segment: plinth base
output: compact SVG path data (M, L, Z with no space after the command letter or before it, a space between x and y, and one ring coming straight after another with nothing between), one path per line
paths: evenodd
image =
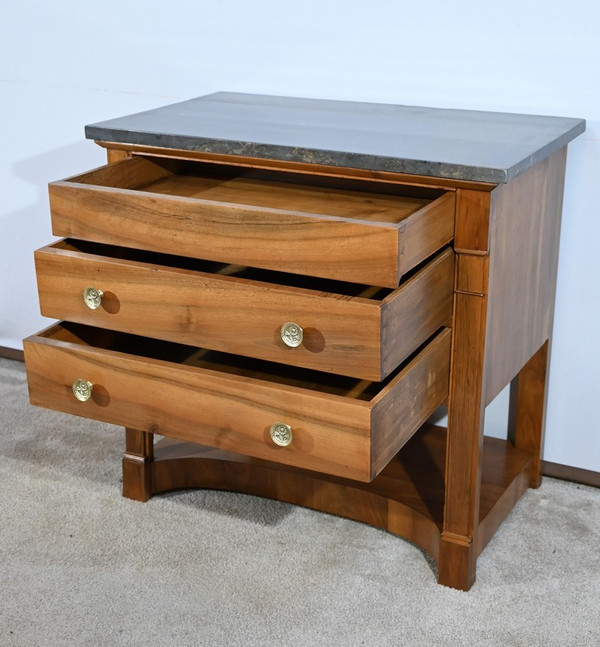
M126 497L144 501L155 494L177 489L194 488L226 490L275 499L370 524L412 541L430 555L439 565L445 495L444 470L445 465L446 429L425 425L405 446L376 479L367 484L294 468L207 447L165 438L151 448L146 445L152 440L152 433L127 431L138 434L138 444L146 444L145 459L127 452L124 457L123 492ZM479 527L474 551L479 554L528 486L532 460L530 453L516 449L508 442L491 438L484 438ZM460 572L443 583L458 588L466 588ZM451 573L457 569L439 569Z

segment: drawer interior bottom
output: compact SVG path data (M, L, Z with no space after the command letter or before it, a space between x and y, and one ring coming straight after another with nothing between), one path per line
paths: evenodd
M315 291L322 293L338 294L348 297L358 297L375 301L382 301L394 291L393 289L301 275L232 264L222 263L149 251L72 239L64 239L53 244L53 249L94 255L96 257L146 263L163 268L173 268L187 270L209 275L233 277L237 279ZM424 263L403 275L401 284L407 282Z
M422 349L419 349L382 382L373 382L270 362L153 339L69 322L64 322L49 329L44 336L53 340L89 346L155 360L160 360L254 379L318 391L366 401L372 400L411 360Z

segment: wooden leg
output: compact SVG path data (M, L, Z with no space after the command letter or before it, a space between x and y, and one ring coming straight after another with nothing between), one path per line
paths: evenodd
M446 486L443 528L441 537L439 561L439 583L467 591L475 581L477 555L482 463L484 407L484 359L487 299L482 295L456 293L455 298L455 324L453 341L448 414L448 430L446 454Z
M149 500L153 493L153 487L152 470L154 458L154 438L152 433L126 428L126 448L123 457L123 496L135 500L143 502Z
M533 454L530 481L530 487L537 488L541 482L541 468L544 436L547 388L549 342L547 340L525 365L517 376L511 381L510 398L510 415L509 438L513 441L515 448L529 451Z

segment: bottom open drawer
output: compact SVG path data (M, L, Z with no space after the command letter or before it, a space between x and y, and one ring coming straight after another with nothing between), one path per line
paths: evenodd
M370 382L267 362L65 322L24 340L24 348L30 397L32 404L123 426L135 428L290 465L364 481L371 481L440 404L447 400L451 330L443 329L383 382Z

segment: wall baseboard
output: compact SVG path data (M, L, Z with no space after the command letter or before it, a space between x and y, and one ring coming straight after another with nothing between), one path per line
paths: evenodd
M554 463L547 461L543 461L542 466L542 474L549 477L595 487L600 487L600 472L593 471ZM24 352L21 350L0 346L0 356L8 359L22 361L24 360Z
M593 471L554 463L547 461L543 461L542 466L542 474L546 476L585 485L596 487L600 487L600 472Z
M16 349L0 346L0 357L20 361L24 361L24 354L23 350Z

